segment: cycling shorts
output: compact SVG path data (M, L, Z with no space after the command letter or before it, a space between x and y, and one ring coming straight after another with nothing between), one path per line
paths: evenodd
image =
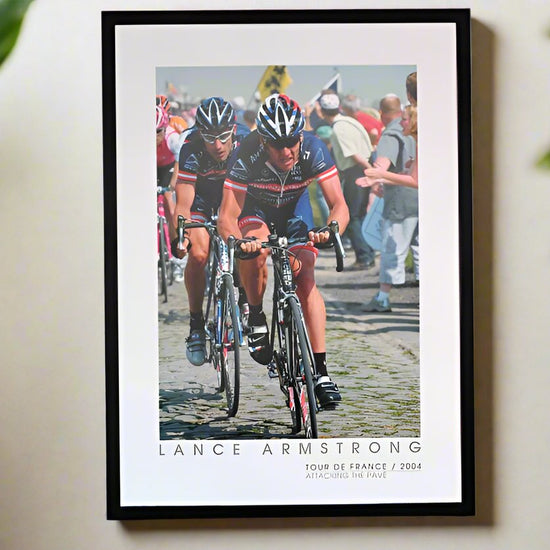
M211 221L213 215L217 213L220 203L216 198L210 198L210 200L207 199L196 194L191 207L191 220L199 222L206 222Z
M297 202L278 208L271 207L267 205L262 205L247 195L241 215L239 217L239 228L242 229L251 224L258 223L262 223L268 226L273 223L276 231L278 235L287 237L290 245L294 242L301 243L307 239L309 231L314 227L312 210L307 190L300 197ZM294 246L290 246L291 249L300 248L306 248L317 254L317 249L303 245L297 244Z

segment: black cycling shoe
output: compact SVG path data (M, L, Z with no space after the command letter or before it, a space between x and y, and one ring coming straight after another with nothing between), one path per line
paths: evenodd
M260 315L260 322L256 321L253 325L249 317L249 324L247 332L248 346L251 357L257 362L263 365L267 365L272 361L273 351L270 344L268 327L265 315L262 311Z
M332 382L328 376L321 376L317 381L315 387L315 393L321 407L324 408L334 408L342 398L337 385L333 382Z

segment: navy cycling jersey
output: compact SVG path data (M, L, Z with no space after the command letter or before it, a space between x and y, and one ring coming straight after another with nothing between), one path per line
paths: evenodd
M257 132L253 132L244 140L239 148L232 157L224 187L239 192L248 193L248 197L261 204L273 208L282 208L295 203L314 179L323 182L337 174L337 169L326 145L312 133L304 131L298 161L290 171L282 172L269 163L267 152L261 143Z
M192 184L195 188L195 195L219 207L223 191L223 183L226 175L228 160L220 162L213 159L206 150L204 141L197 130L193 130L186 138L186 142L182 145L179 157L178 184ZM237 123L236 132L233 137L232 153L238 148L241 142L250 132L246 126ZM228 159L232 156L230 152Z

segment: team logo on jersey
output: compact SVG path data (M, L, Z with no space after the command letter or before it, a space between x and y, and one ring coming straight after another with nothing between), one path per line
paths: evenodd
M185 162L184 167L187 170L194 172L198 172L200 163L199 164L199 159L196 154L191 154L187 159Z
M240 176L246 175L248 174L248 170L242 159L237 159L237 160L231 169L231 173L237 175L242 175Z
M251 164L253 164L259 157L262 151L262 149L260 149L260 150L256 152L249 157Z
M295 164L291 170L291 175L294 177L302 179L301 178L302 172L301 167L299 164Z

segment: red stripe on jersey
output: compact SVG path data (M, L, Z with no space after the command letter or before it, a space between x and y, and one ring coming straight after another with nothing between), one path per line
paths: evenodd
M177 183L195 183L197 179L197 175L193 173L185 172L180 172L182 171L178 172L178 176Z
M246 192L247 190L247 185L245 184L239 183L232 180L226 179L224 183L224 188L235 190L233 191Z
M212 169L206 172L198 174L203 177L216 176L220 176L225 175L226 171L227 170Z
M308 180L294 183L287 183L283 186L279 183L264 183L252 182L248 185L257 189L263 189L279 193L282 189L285 191L290 191L297 190L302 188L307 187L312 180Z
M338 174L338 172L336 166L333 166L326 171L322 173L317 176L318 181L322 182Z

